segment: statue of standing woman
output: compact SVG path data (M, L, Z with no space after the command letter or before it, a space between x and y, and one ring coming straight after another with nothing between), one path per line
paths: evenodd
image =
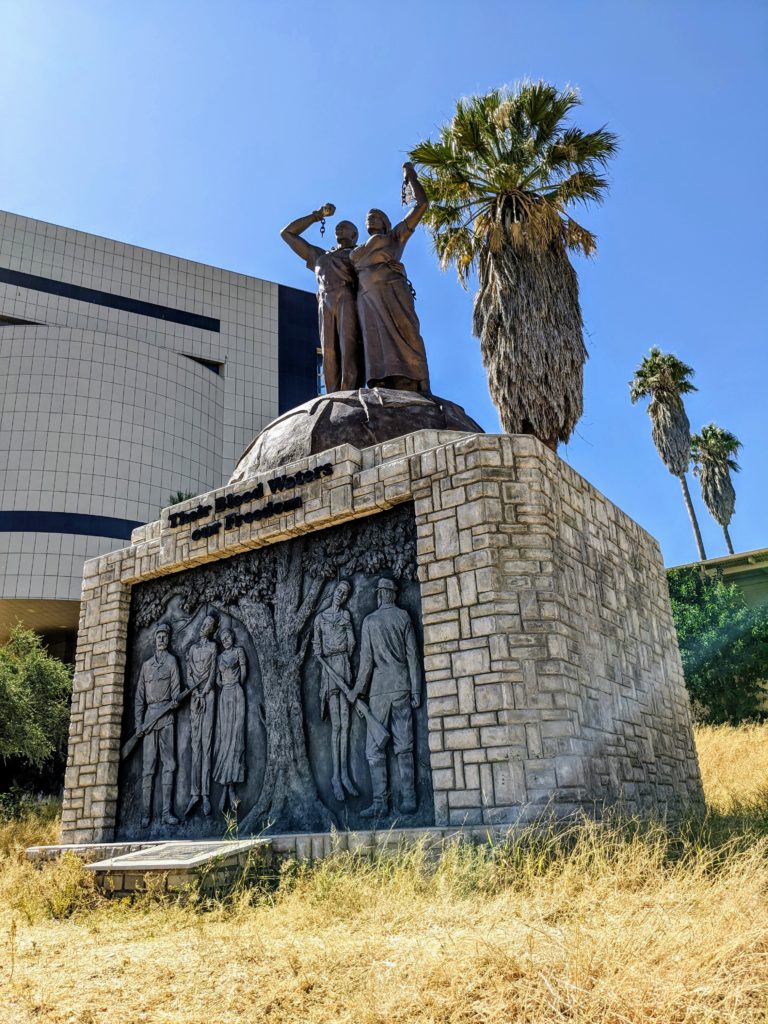
M411 190L416 203L403 220L393 228L387 215L379 209L371 209L365 219L370 238L352 250L350 258L358 279L357 306L363 340L366 382L370 388L376 386L405 390L429 392L429 377L425 349L414 304L414 296L401 259L405 246L429 206L426 195L412 164L403 164L405 187Z
M353 390L364 385L360 328L356 304L356 281L349 254L358 241L358 230L351 221L342 220L335 227L337 245L328 251L307 241L300 235L310 227L335 212L334 204L326 204L321 208L292 222L282 230L281 237L315 274L318 287L318 313L325 386L328 393L344 390Z

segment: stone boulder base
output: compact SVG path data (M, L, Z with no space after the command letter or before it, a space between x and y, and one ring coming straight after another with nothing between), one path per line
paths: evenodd
M241 457L230 479L229 484L239 483L258 473L317 454L347 443L361 449L423 429L459 431L471 433L483 433L482 428L456 404L433 395L409 391L374 388L338 392L313 399L289 411L266 426L254 439Z

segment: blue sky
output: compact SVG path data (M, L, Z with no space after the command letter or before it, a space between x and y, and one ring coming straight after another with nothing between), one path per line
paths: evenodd
M577 261L590 357L585 373L585 414L562 457L660 540L667 565L692 560L697 555L678 485L656 456L644 408L630 406L626 384L643 354L655 343L695 366L698 389L686 402L694 430L714 419L744 441L731 534L737 551L768 546L767 504L766 208L765 199L768 6L761 0L638 0L505 2L267 2L238 0L0 0L0 208L301 287L313 288L313 277L278 238L283 223L328 201L361 226L370 205L400 214L400 166L408 149L450 116L456 98L528 77L578 86L584 99L577 120L587 130L605 123L621 137L621 153L611 167L612 190L605 204L579 216L600 238L597 258ZM470 323L471 295L438 269L424 230L410 242L405 261L415 287L435 392L460 403L490 431L499 430ZM724 540L690 480L709 557L725 554Z

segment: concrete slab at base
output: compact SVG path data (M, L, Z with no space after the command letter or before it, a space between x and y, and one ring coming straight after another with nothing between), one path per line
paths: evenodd
M307 834L287 834L241 840L161 842L149 843L137 850L137 844L65 844L27 848L27 858L39 864L70 853L80 857L94 874L98 885L114 896L134 892L151 886L166 891L177 891L187 888L196 880L201 881L203 890L222 889L233 882L247 864L253 865L255 856L258 870L268 875L278 871L282 863L292 860L302 863L313 864L332 856L348 853L368 859L395 853L420 844L437 855L449 845L459 842L486 843L501 843L510 835L510 826L496 827L386 829L357 832L335 832Z
M269 841L257 837L241 840L169 842L154 844L149 848L107 858L87 865L88 870L93 871L99 885L113 893L130 892L148 886L148 878L165 891L179 891L198 881L205 892L230 885L247 866L257 860L266 868L271 856Z
M55 860L66 854L71 854L77 856L86 864L112 857L117 857L154 846L162 845L164 841L142 841L138 842L80 843L68 843L31 846L24 851L27 859L35 863L40 863Z
M302 863L316 863L328 857L348 853L370 859L404 850L419 844L437 855L449 845L458 842L501 843L509 836L509 826L500 828L477 827L462 829L433 827L355 832L335 832L308 834L288 834L242 840L161 842L150 843L141 849L121 853L119 848L137 844L75 844L27 848L26 856L40 863L71 853L84 860L88 869L94 872L97 884L109 894L118 896L152 888L167 892L179 892L198 882L204 891L222 891L236 881L246 866L255 866L264 876L278 872L281 864L292 859ZM94 860L100 853L105 854L103 860Z
M191 870L216 863L228 864L234 859L240 859L243 854L248 854L268 845L268 841L260 838L250 838L243 840L173 842L158 843L150 848L110 857L87 865L89 869L97 872L119 869L150 872L183 869Z

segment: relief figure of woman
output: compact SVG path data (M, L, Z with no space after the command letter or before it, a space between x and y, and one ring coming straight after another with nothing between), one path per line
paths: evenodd
M243 688L247 672L247 664L244 649L234 644L235 637L231 629L225 629L219 634L224 649L218 658L216 681L219 691L217 712L213 777L223 788L219 806L222 813L236 806L237 799L234 787L245 779L245 696Z

